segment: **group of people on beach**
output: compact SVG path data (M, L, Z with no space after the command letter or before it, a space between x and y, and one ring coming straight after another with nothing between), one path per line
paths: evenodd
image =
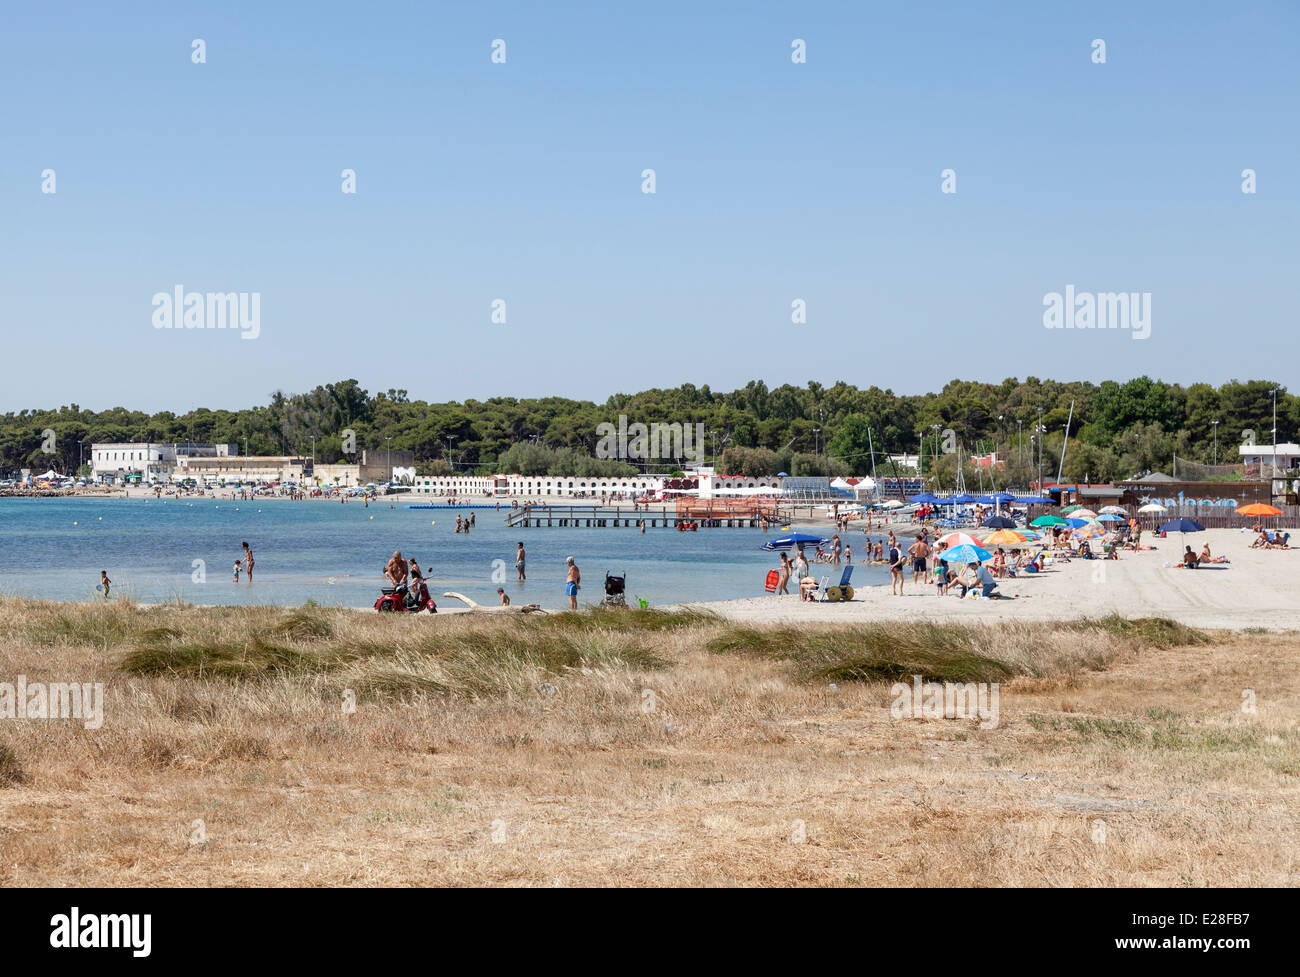
M406 588L407 593L420 595L422 586L427 587L427 580L416 559L403 557L401 550L395 550L383 571L383 575L388 578L394 589ZM571 610L577 610L577 599L581 584L581 573L573 557L566 557L565 593ZM526 581L526 553L523 541L518 541L515 565L518 583ZM500 606L510 606L510 599L504 588L499 586L497 592Z
M1002 599L993 571L981 561L971 561L959 566L942 558L949 546L939 540L932 548L927 529L922 529L905 553L901 552L893 533L890 533L889 566L891 574L891 595L903 596L904 592L905 572L907 560L911 561L913 583L921 585L932 582L939 597L946 596L954 589L959 590L959 596L963 598L972 590L977 590L983 598Z

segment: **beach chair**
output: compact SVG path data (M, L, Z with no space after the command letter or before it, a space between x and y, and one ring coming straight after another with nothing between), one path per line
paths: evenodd
M820 588L822 593L821 600L835 602L843 600L848 601L853 599L854 593L853 588L849 585L854 565L848 565L844 569L838 584L829 586L829 576L822 578Z

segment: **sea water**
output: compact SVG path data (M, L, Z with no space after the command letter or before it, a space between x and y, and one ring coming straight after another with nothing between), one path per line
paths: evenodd
M463 606L441 594L455 590L483 604L498 604L497 586L503 586L514 604L535 603L551 609L564 607L565 557L573 556L583 575L579 606L602 600L605 574L626 575L628 603L640 596L654 605L763 595L766 572L780 565L778 554L760 549L764 541L784 534L785 530L714 528L682 533L671 528L508 528L509 508L406 509L406 502L380 498L374 504L278 500L18 498L0 500L0 593L60 600L96 600L100 570L108 571L114 597L126 595L145 604L181 600L198 604L302 604L309 600L330 606L371 607L385 582L381 572L395 549L417 559L439 606ZM256 558L253 582L233 580L233 564L242 557L241 542L248 541ZM855 565L852 582L856 586L888 582L887 572L880 566ZM518 582L514 564L517 541L525 544L527 582ZM474 513L477 526L467 535L454 533L456 516ZM842 536L857 554L865 552L865 537L857 529ZM837 582L843 567L813 565L813 572ZM829 529L793 526L793 530L829 536Z

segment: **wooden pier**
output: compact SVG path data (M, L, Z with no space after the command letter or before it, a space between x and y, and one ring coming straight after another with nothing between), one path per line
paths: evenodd
M615 506L531 506L511 511L506 518L506 526L513 528L560 527L615 528L677 528L679 524L699 528L774 528L785 524L780 513L772 509L757 510L728 507L715 507L694 503L688 507L666 505L647 507Z

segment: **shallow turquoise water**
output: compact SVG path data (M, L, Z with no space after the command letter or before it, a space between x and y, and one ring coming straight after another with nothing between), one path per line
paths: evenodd
M115 595L126 594L144 603L176 600L212 604L301 604L310 598L327 605L370 607L380 592L382 568L395 548L419 560L439 606L460 604L440 598L444 590L456 590L482 603L496 603L496 586L503 585L514 603L537 603L548 608L568 606L563 594L566 556L573 556L584 574L580 604L600 602L605 572L626 573L628 594L646 598L652 605L762 595L765 573L778 564L777 554L760 550L763 540L780 534L751 529L702 529L694 533L662 528L566 528L509 529L503 524L508 509L405 509L405 502L380 501L367 508L358 502L99 499L0 499L0 593L66 600L95 599L100 569L107 569ZM254 583L232 583L232 564L241 557L241 540L250 541L256 561ZM856 566L854 585L888 582L881 567ZM517 583L514 567L515 543L521 539L526 546L528 581ZM456 514L475 513L477 526L468 536L453 533ZM855 531L846 537L856 551L864 537ZM838 573L838 568L814 568L819 574Z

